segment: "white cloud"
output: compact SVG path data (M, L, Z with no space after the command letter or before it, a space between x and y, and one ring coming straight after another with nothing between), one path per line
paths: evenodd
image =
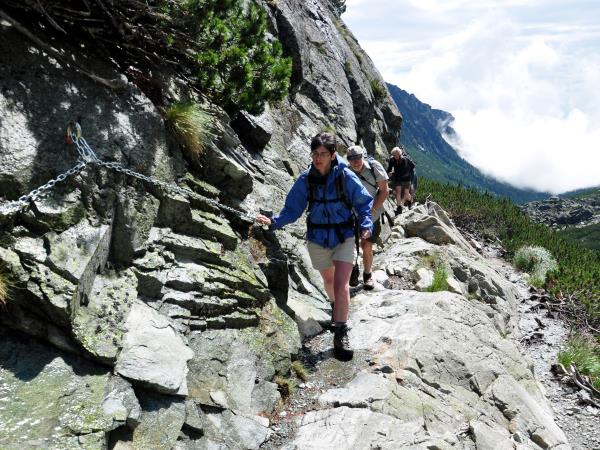
M572 13L572 9L563 13L560 8L569 3L556 0L551 2L555 9L536 10L537 0L511 0L512 9L503 6L508 2L486 1L478 3L455 0L449 2L405 0L393 4L394 13L405 12L401 23L386 35L380 22L377 39L363 38L352 21L350 26L387 81L413 93L420 99L436 108L444 109L456 116L454 126L462 141L459 150L462 156L488 174L520 186L558 192L600 184L600 53L598 20L588 17L600 8L591 8L579 18L571 18L563 23L555 19ZM427 33L414 40L410 32L402 33L397 30L409 29L412 16L419 24L419 32L423 32L423 17L419 8L445 18ZM349 9L357 3L349 0ZM391 15L381 9L378 14Z

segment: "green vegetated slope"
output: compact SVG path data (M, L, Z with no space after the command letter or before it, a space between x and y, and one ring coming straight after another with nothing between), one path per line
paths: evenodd
M585 188L567 192L559 195L562 198L582 199L585 198L595 198L600 200L600 186L595 186L597 187Z
M600 251L600 223L576 228L575 227L562 230L559 233L568 240L578 243L583 246L596 251Z
M591 323L600 323L600 252L588 249L577 243L569 241L561 234L552 230L544 225L533 223L510 199L500 199L488 193L483 194L472 188L466 188L421 178L416 200L423 202L427 196L441 205L451 216L456 223L490 236L499 236L510 258L521 247L526 245L541 246L549 250L558 262L558 269L550 273L545 286L551 293L563 297L571 294L580 302Z

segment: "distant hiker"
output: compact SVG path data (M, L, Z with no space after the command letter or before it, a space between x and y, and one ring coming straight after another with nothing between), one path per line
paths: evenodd
M355 218L352 208L357 216L357 223L362 239L370 238L373 228L371 209L373 200L358 178L337 155L335 137L329 133L320 133L311 140L311 151L312 163L309 169L303 172L293 185L287 196L284 207L279 215L271 219L262 214L255 217L259 223L269 225L274 229L279 229L297 220L308 206L307 229L308 250L313 267L319 271L323 279L326 292L333 303L334 349L336 356L341 359L352 359L353 353L349 343L347 321L349 313L349 280L355 258L354 251Z
M395 193L396 205L396 215L400 214L405 203L408 203L409 209L412 204L412 183L415 173L415 163L398 147L394 147L391 153L391 157L388 164L387 172L391 179L391 186Z
M365 290L371 290L375 287L371 272L373 260L373 244L376 243L381 231L381 216L383 212L383 204L388 195L387 173L382 165L372 157L368 157L365 149L357 145L348 148L346 157L352 170L356 173L363 185L374 199L373 205L371 211L374 226L372 235L366 239L361 239L361 244L363 255L363 281Z

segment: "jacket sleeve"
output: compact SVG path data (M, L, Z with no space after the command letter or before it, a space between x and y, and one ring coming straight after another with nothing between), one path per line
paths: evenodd
M272 219L271 229L278 229L282 228L286 225L295 222L303 213L307 206L308 200L308 186L306 176L301 176L293 185L286 198L284 207L280 214Z
M386 172L387 173L391 173L393 168L392 159L389 159L388 162L388 166Z
M368 192L356 175L350 169L345 169L346 191L354 209L357 214L360 227L361 230L366 230L373 231L373 225L371 213L371 209L373 204L373 197Z

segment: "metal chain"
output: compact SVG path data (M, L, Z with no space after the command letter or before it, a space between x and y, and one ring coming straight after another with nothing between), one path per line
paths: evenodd
M70 123L67 129L67 136L76 146L80 159L77 165L43 185L35 189L28 194L21 196L18 200L12 201L0 206L0 213L13 212L20 211L30 204L30 201L36 201L44 197L57 184L69 177L77 174L88 164L93 164L113 170L147 182L163 189L168 192L179 194L187 197L198 198L222 211L226 211L246 221L254 222L254 218L249 216L247 213L225 205L217 201L201 195L188 189L178 186L173 183L168 183L151 176L147 176L124 167L118 163L104 161L99 158L81 134L81 126L77 123Z
M0 213L5 212L16 212L22 210L30 204L30 200L34 202L46 196L53 187L58 183L62 182L66 179L79 173L87 164L83 161L79 161L78 164L65 172L52 179L43 185L33 190L29 193L20 197L16 200L8 202L0 206Z
M228 212L246 221L254 222L254 218L249 216L247 213L225 205L217 201L201 195L191 190L178 186L173 183L168 183L151 176L144 175L127 168L115 162L109 162L101 160L81 135L81 130L79 124L76 124L75 130L71 129L69 133L70 137L75 144L81 159L87 162L116 171L147 182L163 189L168 192L179 194L188 197L198 198L222 211Z

